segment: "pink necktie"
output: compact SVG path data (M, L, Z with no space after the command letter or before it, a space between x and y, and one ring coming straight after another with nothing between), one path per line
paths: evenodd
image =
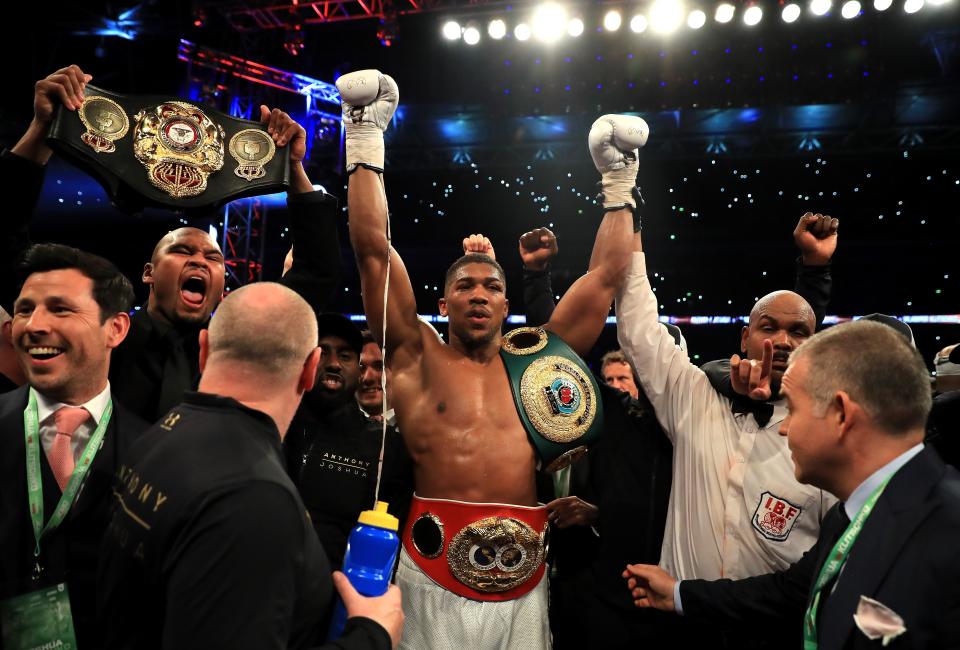
M71 443L72 436L79 426L90 418L90 414L84 407L61 407L54 414L57 433L47 455L49 463L62 493L64 491L74 470L75 465Z

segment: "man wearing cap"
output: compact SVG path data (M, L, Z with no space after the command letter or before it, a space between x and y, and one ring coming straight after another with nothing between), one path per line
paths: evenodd
M284 441L288 472L299 490L315 529L333 567L341 566L350 530L356 525L358 515L373 506L382 441L384 450L383 476L379 499L390 504L389 512L403 521L412 491L412 471L408 454L396 429L388 426L384 432L383 423L365 417L355 398L360 381L359 361L363 343L361 332L350 320L340 314L326 313L318 316L319 344L321 355L315 388L306 394Z

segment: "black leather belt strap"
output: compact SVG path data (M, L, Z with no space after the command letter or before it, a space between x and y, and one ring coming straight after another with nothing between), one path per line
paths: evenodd
M120 95L89 85L85 89L85 102L79 111L70 111L60 106L50 127L48 142L57 153L95 178L102 184L117 207L128 212L139 212L147 205L191 213L208 212L236 199L284 191L289 187L289 147L277 148L261 123L232 117L198 103L150 95Z

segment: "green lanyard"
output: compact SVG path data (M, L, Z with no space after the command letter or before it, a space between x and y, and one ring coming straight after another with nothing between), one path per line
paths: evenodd
M40 460L39 423L38 408L34 391L30 389L28 404L23 414L25 438L28 500L36 544L34 555L37 559L40 554L40 542L43 536L57 528L66 516L73 504L93 460L100 447L112 413L112 400L108 401L97 427L90 438L50 519L44 527L44 508ZM38 577L40 566L36 561L34 569L34 578Z
M868 498L858 513L832 548L827 560L822 567L814 587L814 595L805 614L804 627L804 650L817 650L818 646L816 620L821 591L837 574L845 562L847 557L865 522L875 506L876 502L893 475L891 474L878 486Z

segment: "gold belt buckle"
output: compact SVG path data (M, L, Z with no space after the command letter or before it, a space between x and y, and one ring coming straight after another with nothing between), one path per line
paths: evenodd
M544 553L546 529L539 533L526 523L515 518L495 516L482 519L462 529L452 540L447 551L447 561L452 574L458 581L471 588L484 593L494 593L506 591L521 585L534 575L544 560Z
M138 160L146 167L149 181L156 187L175 197L197 196L206 190L208 175L223 168L225 134L223 128L197 107L186 102L170 101L148 109L141 110L135 117L136 125L134 129L134 152Z

